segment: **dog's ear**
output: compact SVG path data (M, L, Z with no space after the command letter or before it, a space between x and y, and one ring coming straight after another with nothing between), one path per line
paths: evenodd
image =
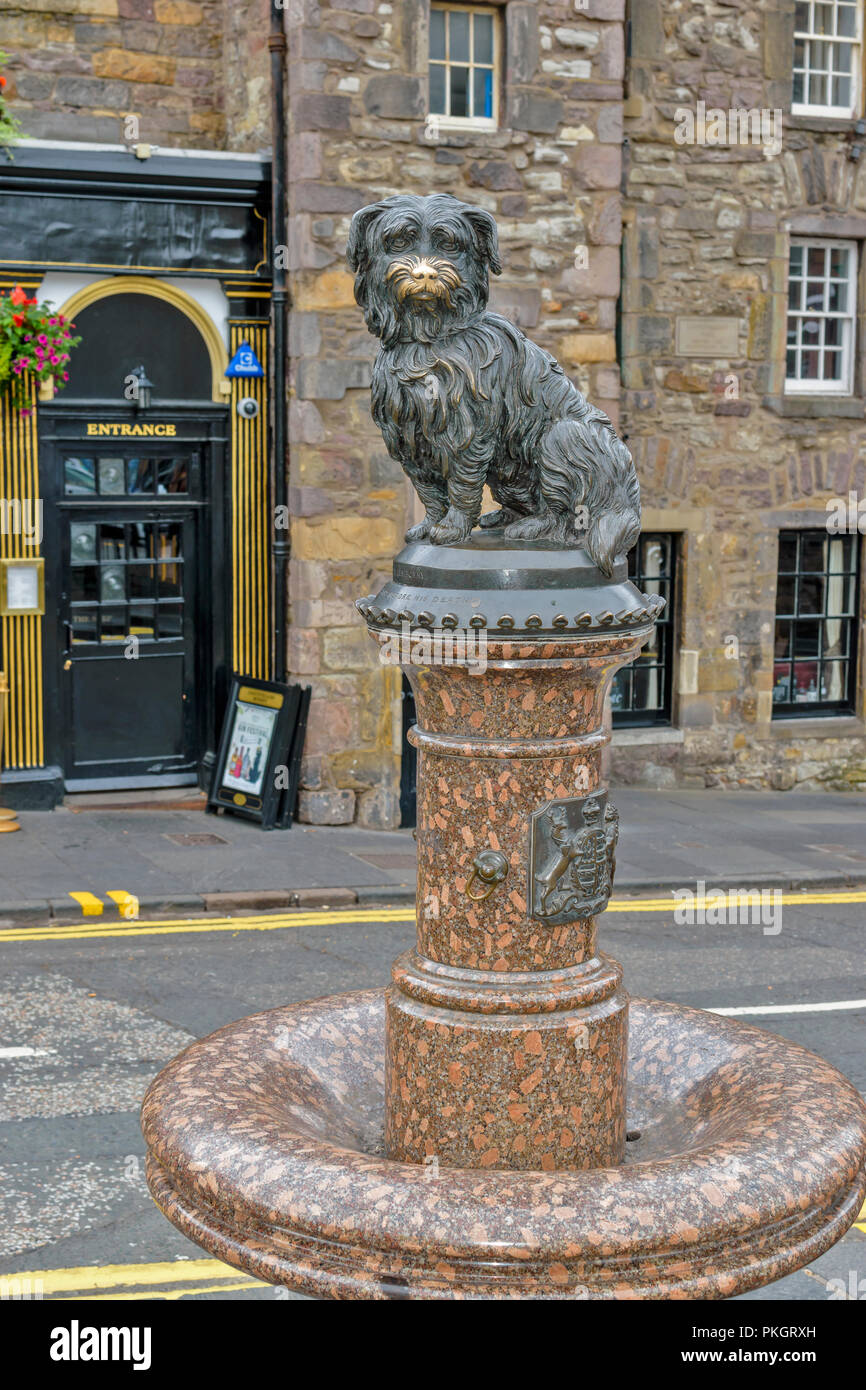
M471 227L479 253L491 272L497 275L501 273L502 267L499 254L497 225L491 214L478 206L465 206L464 217Z
M389 204L386 200L361 209L353 215L350 225L346 254L349 267L356 275L355 298L362 307L366 306L366 272L370 259L370 235L378 219L387 209Z

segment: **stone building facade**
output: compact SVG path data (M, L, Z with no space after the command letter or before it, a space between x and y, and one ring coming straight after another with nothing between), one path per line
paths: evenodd
M810 719L808 698L792 717L778 717L777 568L780 532L826 531L829 502L866 494L862 256L866 234L866 166L854 120L863 114L862 97L848 116L792 112L795 23L794 0L669 6L661 0L640 0L631 7L631 49L627 72L622 332L623 422L641 479L647 529L677 533L680 559L672 728L663 735L637 732L614 739L613 775L650 784L859 788L866 786L866 729L864 723L862 562L851 634L860 668L851 681L849 711ZM853 375L846 395L786 388L786 309L792 248L824 240L850 243ZM765 110L770 140L711 143L709 121L692 143L677 143L676 132L703 101L706 111ZM683 319L695 316L735 335L724 356L683 356ZM866 518L852 528L850 549L862 552Z
M403 739L400 672L377 665L353 602L379 585L416 510L412 493L369 418L369 382L376 345L365 329L343 253L353 211L394 192L446 191L487 208L498 220L504 268L491 301L557 357L581 390L608 412L628 439L641 478L647 534L664 537L672 558L664 698L651 719L616 714L609 766L617 779L653 786L866 786L863 674L846 684L850 709L779 709L782 663L775 620L780 533L825 529L828 500L864 492L862 355L847 392L789 394L785 386L785 308L791 240L844 241L858 255L866 235L866 153L859 159L856 117L791 114L795 11L793 0L686 0L503 0L446 9L492 13L499 37L495 112L486 122L436 120L429 106L430 0L285 0L288 228L271 239L289 270L289 669L312 690L301 798L301 818L314 823L399 824ZM64 0L36 9L1 0L12 106L30 136L117 143L125 114L139 115L142 139L166 147L253 153L269 143L268 0ZM780 149L745 140L682 140L683 112L705 109L782 112ZM853 662L862 661L862 577L859 607L846 632ZM819 657L797 669L816 672L802 700L825 678Z

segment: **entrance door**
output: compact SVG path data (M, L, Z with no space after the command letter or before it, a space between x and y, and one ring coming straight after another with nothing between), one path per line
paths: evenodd
M199 559L203 542L202 475L206 446L170 441L92 443L88 441L68 442L57 450L60 559L59 643L61 700L65 724L63 751L67 790L194 784L199 751L197 681L203 671L196 648L199 607Z

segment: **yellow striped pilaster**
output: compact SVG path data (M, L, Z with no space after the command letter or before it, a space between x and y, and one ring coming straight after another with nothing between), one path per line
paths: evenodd
M230 320L230 355L244 342L248 342L266 371L263 378L231 379L231 476L232 664L235 671L266 679L270 677L270 563L269 546L271 527L269 492L267 371L268 323L262 319ZM252 396L259 404L259 414L253 419L245 419L236 412L239 399Z
M0 619L0 666L5 671L10 688L6 702L3 735L3 766L7 768L40 767L44 761L42 632L43 619L39 616L13 616ZM31 382L31 407L26 415L12 405L7 394L0 395L0 500L7 502L31 503L31 519L35 521L39 487L35 384ZM12 528L9 508L3 508L0 530L0 558L32 558L41 553L41 546L27 544L25 534Z

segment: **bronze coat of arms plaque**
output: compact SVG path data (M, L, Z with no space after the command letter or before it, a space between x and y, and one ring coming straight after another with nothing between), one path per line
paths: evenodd
M619 819L604 790L582 797L550 801L531 815L530 844L530 915L551 926L591 916L605 909L612 890Z

